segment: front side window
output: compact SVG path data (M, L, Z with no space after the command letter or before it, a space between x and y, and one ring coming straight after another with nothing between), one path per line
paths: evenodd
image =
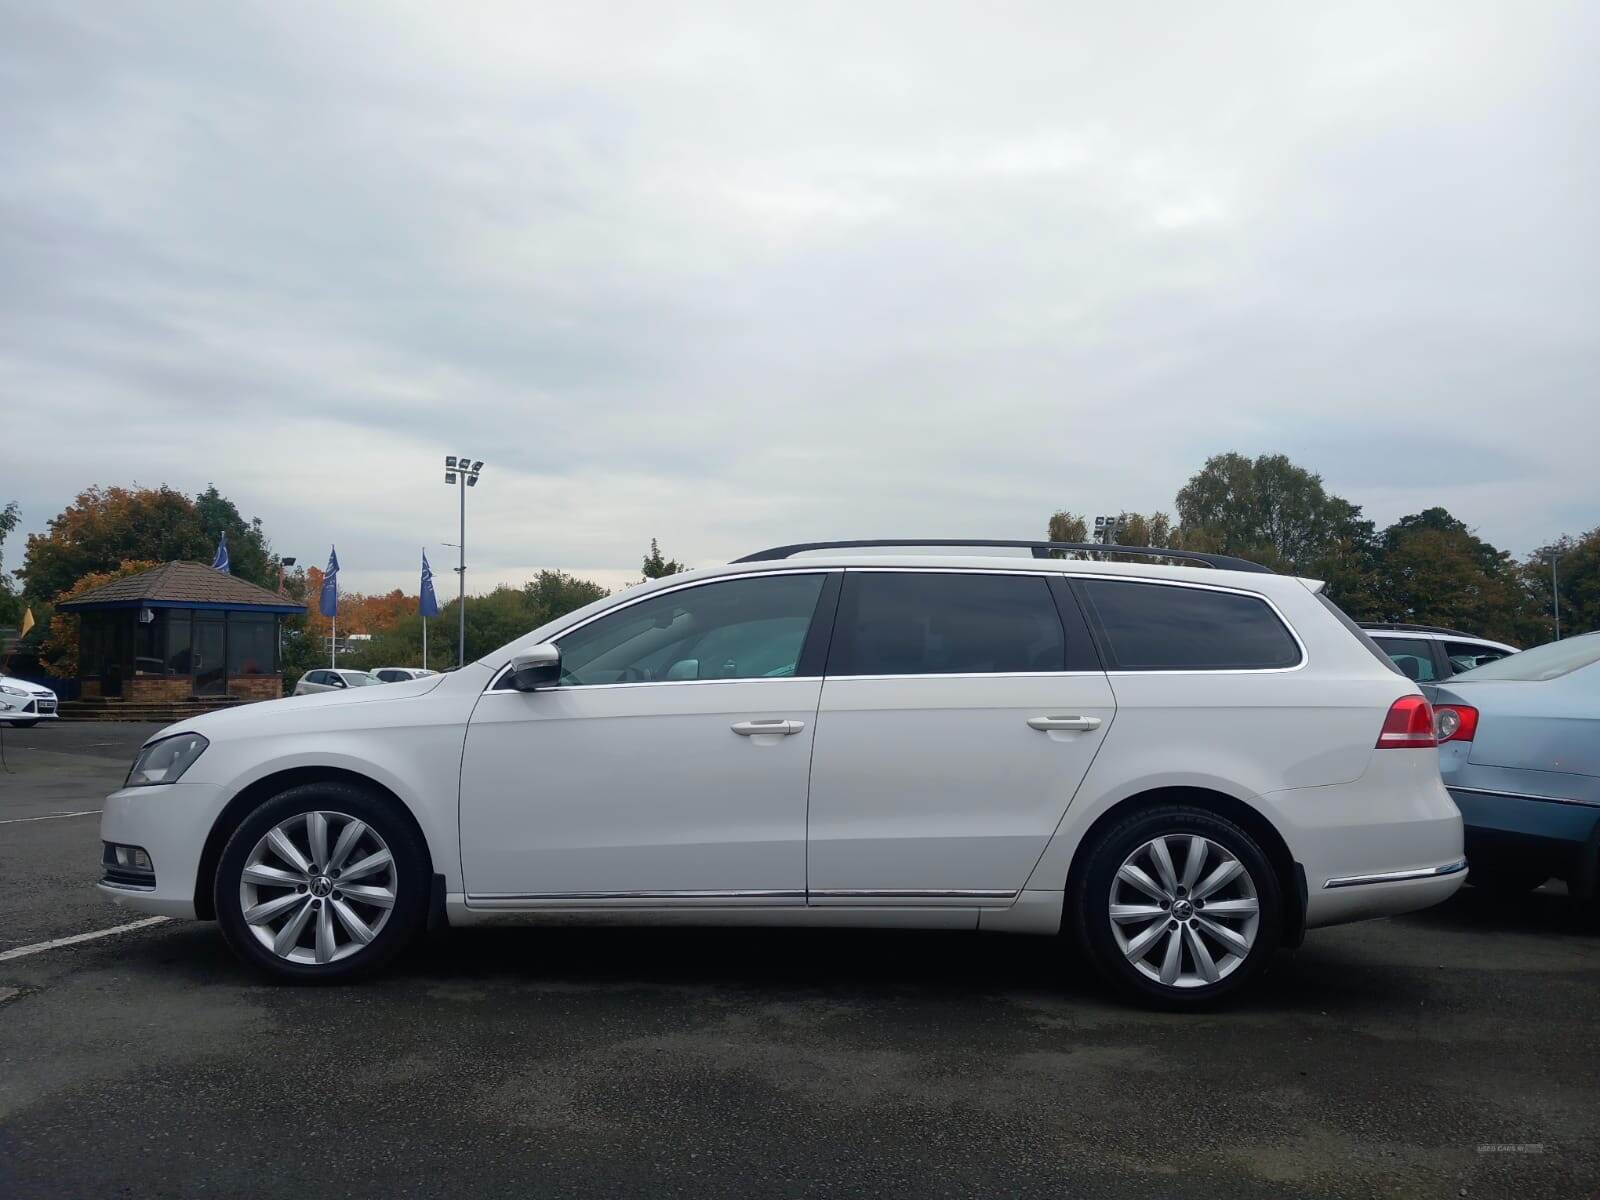
M1481 643L1446 641L1443 646L1455 673L1461 673L1509 656L1510 651Z
M1374 639L1404 675L1409 679L1420 682L1434 682L1437 677L1430 643L1423 639L1379 637Z
M1107 579L1080 579L1075 584L1098 620L1110 669L1135 671L1254 670L1292 668L1302 660L1299 645L1268 604L1258 597L1194 587Z
M621 683L778 678L794 676L825 579L824 573L779 575L721 581L665 593L603 616L557 640L562 654L562 686L579 686Z
M1030 575L860 571L847 573L828 664L829 676L1051 672L1065 670L1065 641L1061 619L1045 579Z

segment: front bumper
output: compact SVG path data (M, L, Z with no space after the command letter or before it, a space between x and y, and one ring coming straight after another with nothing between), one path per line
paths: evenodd
M101 821L102 842L141 847L148 853L156 875L153 888L103 880L97 886L100 893L118 904L138 911L191 919L196 916L195 899L198 870L206 840L227 799L218 785L177 783L123 789L106 798Z
M0 721L26 721L55 720L59 719L58 702L55 697L43 697L31 696L26 698L0 693Z

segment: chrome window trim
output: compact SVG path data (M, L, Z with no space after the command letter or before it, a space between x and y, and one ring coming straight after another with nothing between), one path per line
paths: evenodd
M1432 867L1327 879L1323 886L1324 890L1368 885L1393 883L1438 878L1464 872L1468 867L1467 859L1463 857L1452 862Z
M1497 789L1477 788L1446 783L1447 790L1454 792L1458 791L1478 795L1498 796L1517 799L1522 799L1588 807L1600 807L1600 802L1580 799Z

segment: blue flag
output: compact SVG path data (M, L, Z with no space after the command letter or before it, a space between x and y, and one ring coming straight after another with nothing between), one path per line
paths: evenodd
M439 606L437 601L433 584L433 575L424 550L422 556L420 595L420 613L424 618L437 616L439 612Z
M322 615L332 618L336 616L338 592L337 581L339 566L335 549L330 546L330 556L322 584L319 603L319 610Z
M218 545L212 565L213 569L219 570L231 574L231 567L228 549L226 543L226 534L224 530L220 536Z

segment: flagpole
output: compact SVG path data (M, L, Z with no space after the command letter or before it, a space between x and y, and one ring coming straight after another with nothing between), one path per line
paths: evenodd
M422 619L422 669L427 670L427 619L424 615Z

